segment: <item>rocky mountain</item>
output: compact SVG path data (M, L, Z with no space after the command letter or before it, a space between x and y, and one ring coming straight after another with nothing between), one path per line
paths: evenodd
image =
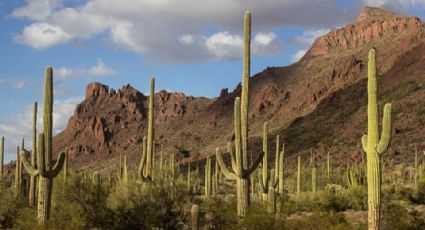
M367 100L366 83L367 51L374 46L377 50L380 97L380 103L393 102L394 138L389 154L394 160L403 160L414 156L408 155L412 144L419 144L419 147L425 147L421 134L425 127L425 23L416 17L405 17L376 8L366 7L355 22L332 31L316 40L303 58L295 64L284 67L270 67L252 77L250 81L250 108L249 119L250 151L255 155L261 148L262 123L267 120L273 136L279 133L286 146L286 154L291 165L292 158L300 154L307 154L312 147L319 161L325 157L328 150L340 164L360 160L363 154L359 145L361 135L366 132L366 106ZM87 86L86 97L77 107L65 130L54 138L55 151L68 147L73 165L82 169L89 168L105 172L112 170L118 163L119 154L127 154L132 167L136 167L141 153L141 141L147 130L147 97L129 85L125 86L117 91L99 83L92 83ZM235 97L240 96L240 85L231 92L224 88L218 97L213 99L186 96L182 93L170 93L162 91L155 94L156 112L156 135L157 149L163 144L165 156L174 152L181 162L201 160L209 154L214 154L214 150L218 145L224 147L227 141L232 140L233 126L233 104ZM272 150L274 138L269 137Z

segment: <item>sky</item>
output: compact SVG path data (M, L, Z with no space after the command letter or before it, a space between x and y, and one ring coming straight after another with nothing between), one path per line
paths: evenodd
M0 101L2 105L0 115L0 136L5 136L5 164L16 157L16 147L22 138L26 139L27 146L31 145L32 110L34 101L39 101L39 112L42 108L43 78L45 66L51 65L54 69L55 102L54 109L54 132L58 133L64 128L76 105L84 99L86 85L91 82L100 82L116 89L128 84L142 92L148 92L150 76L156 77L156 89L174 92L183 92L188 95L212 98L218 96L222 88L234 89L241 79L243 36L243 14L246 9L252 12L252 56L251 73L255 74L270 66L287 66L299 60L317 37L355 20L363 6L375 6L394 11L402 15L413 15L425 19L425 0L230 0L24 0L1 0L0 5ZM41 118L37 125L41 128Z

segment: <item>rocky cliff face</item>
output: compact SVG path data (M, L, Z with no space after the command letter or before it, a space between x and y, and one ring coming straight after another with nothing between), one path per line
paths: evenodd
M336 153L342 154L341 150L357 154L360 135L365 131L365 114L361 111L365 109L365 87L367 52L372 46L378 49L378 72L382 77L383 97L407 82L424 80L425 70L419 63L425 63L423 54L417 53L418 47L424 47L424 24L420 19L413 17L403 17L375 8L365 8L356 21L344 27L332 31L316 40L308 52L299 62L287 67L270 67L252 77L250 83L250 94L249 133L251 137L250 148L254 155L260 148L260 140L262 123L268 120L273 134L281 134L283 141L287 143L288 156L304 152L313 146L319 153L330 149ZM131 165L136 166L140 156L142 136L146 135L147 97L128 85L116 91L98 83L92 83L87 86L86 98L76 109L65 130L54 138L54 147L58 150L68 146L73 160L82 168L89 166L101 171L113 168L120 153L129 155ZM240 85L231 92L224 88L219 97L212 99L186 96L182 93L170 93L162 91L155 94L156 114L156 136L157 148L163 143L165 154L175 153L180 161L196 161L214 152L215 147L223 146L233 138L233 122L232 115L234 98L240 95ZM104 160L109 167L96 163L99 159ZM399 152L402 147L396 145L392 151ZM402 99L394 97L396 105ZM332 140L340 140L336 145Z

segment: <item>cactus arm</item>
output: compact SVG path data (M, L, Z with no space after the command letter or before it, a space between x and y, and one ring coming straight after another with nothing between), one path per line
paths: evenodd
M235 138L235 142L236 170L236 174L241 175L243 170L242 162L241 149L241 111L240 104L241 106L241 101L239 97L236 97L234 105L234 120Z
M144 173L144 172L146 169L145 165L146 167L147 149L147 137L145 136L143 137L142 148L142 157L139 164L138 173L139 179L141 179L145 178Z
M27 154L28 156L29 152L25 150L22 150L20 154L21 158L21 162L22 161L25 168L28 172L30 174L33 176L38 176L39 174L39 173L38 169L35 168L28 159Z
M237 170L237 168L235 158L233 151L232 143L230 142L229 142L227 147L228 149L231 161L231 166L233 171L236 172Z
M268 174L268 122L264 122L263 127L263 153L264 151L262 162L262 179L261 181L263 185L261 186L267 190L268 188L269 177Z
M366 154L367 151L367 139L368 139L367 135L363 135L361 139L363 150Z
M378 154L381 154L387 150L390 143L391 137L391 128L392 124L391 119L391 104L387 103L384 107L383 123L382 128L382 132L381 136L377 149Z
M66 156L65 152L61 152L58 159L55 164L52 168L47 174L48 174L47 177L53 178L57 176L60 172L62 169L64 165L65 159L66 161Z
M222 158L220 149L218 146L216 149L216 158L220 167L221 171L226 178L231 180L235 180L239 177L234 173L230 172L226 165L225 164Z
M244 175L251 175L258 167L262 160L264 153L265 152L261 152L259 156L257 158L253 163L250 168L247 168L249 169L245 171Z

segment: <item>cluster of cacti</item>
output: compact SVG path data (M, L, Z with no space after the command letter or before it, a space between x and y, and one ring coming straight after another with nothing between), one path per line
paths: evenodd
M234 109L234 115L235 139L234 143L236 156L231 158L235 159L232 163L232 173L226 166L221 156L220 149L217 147L216 154L221 170L227 179L236 180L237 188L237 208L238 216L245 217L247 208L250 204L249 184L251 175L258 166L264 153L260 153L256 161L248 168L248 161L247 157L248 151L247 145L248 133L248 93L250 73L250 54L251 32L251 16L250 12L245 12L244 23L244 42L243 69L242 92L241 98L237 97L235 100Z
M302 187L303 175L307 183L311 171L311 192L314 198L318 198L321 192L321 179L325 178L327 183L338 181L338 177L351 190L355 190L364 185L367 175L368 201L368 229L377 230L380 226L381 187L384 162L380 155L387 150L391 139L391 104L386 104L384 108L382 127L382 134L379 136L378 108L377 97L376 58L375 49L370 50L368 66L368 104L367 111L368 123L367 134L362 137L362 145L367 157L367 169L363 170L364 165L351 166L352 160L347 158L347 167L345 175L336 165L332 166L330 151L326 156L326 164L316 165L316 160L315 152L311 148L309 160L307 151L303 165L301 156L297 156L296 181L296 186L284 184L285 168L285 146L281 143L280 136L276 134L274 168L269 167L269 131L268 122L264 122L263 128L262 151L257 154L248 150L248 127L251 31L251 12L245 12L244 21L244 39L243 74L241 96L234 99L234 142L228 143L227 148L230 159L230 167L226 166L220 148L216 148L215 170L212 166L212 159L208 156L205 163L204 172L204 194L207 198L219 194L221 178L221 172L228 179L236 182L237 216L244 218L250 205L250 195L256 195L266 207L268 212L275 213L277 208L276 201L278 192L279 197L284 197L285 186L292 187L288 191L299 198L302 191L310 192L306 186ZM52 160L53 84L53 69L49 66L46 70L44 96L43 128L37 137L37 102L34 102L32 136L32 152L27 151L22 140L22 145L17 147L16 165L13 184L16 196L21 196L23 192L23 180L22 165L26 168L29 174L28 202L30 207L35 207L37 198L38 223L43 224L49 219L51 206L53 180L64 167L63 173L64 183L66 187L69 174L68 151L60 153L57 161ZM142 152L136 177L138 182L165 182L170 183L172 187L177 187L180 164L176 160L176 154L169 154L168 163L164 158L162 144L160 150L159 163L155 162L156 158L155 127L155 79L151 78L150 89L147 135L143 137L142 146ZM187 179L186 183L188 192L193 196L198 191L202 193L200 184L199 167L193 172L193 165L189 162L187 166ZM130 178L126 155L120 157L118 179L121 183L115 183L117 187L129 188ZM416 185L423 175L423 166L420 162L417 146L415 146L414 168L410 171L412 179ZM199 229L199 205L193 204L190 211L192 229ZM97 190L103 185L100 173L96 171L92 175L91 182ZM3 176L4 136L0 143L0 181ZM90 175L83 173L84 183L90 183ZM113 185L112 178L108 176L108 184ZM320 162L322 156L318 155L316 159ZM395 176L392 184L397 185ZM143 183L139 183L145 185L140 188L150 187ZM224 186L222 186L220 193L223 194ZM253 155L257 157L255 161L252 160ZM258 173L258 178L251 175ZM252 157L249 163L248 154Z
M381 188L381 172L380 161L381 154L387 150L390 143L391 135L391 104L386 104L384 107L381 138L379 135L378 109L377 96L376 60L376 52L374 48L369 51L368 72L368 84L367 88L368 92L368 103L367 112L368 122L367 135L362 136L362 142L363 148L367 155L368 206L368 225L371 230L379 229L380 223L380 210L381 202L380 198Z
M49 218L50 214L53 179L58 175L62 168L66 157L64 152L60 153L59 158L53 166L52 155L52 140L53 128L52 124L53 120L53 70L51 67L47 67L46 71L45 82L44 101L43 124L43 132L39 134L38 138L37 155L37 162L36 166L32 165L30 161L26 158L28 152L23 149L21 153L21 159L25 167L29 174L39 177L38 192L38 222L41 224L45 223Z
M263 154L262 169L260 174L259 172L259 184L261 195L260 199L270 207L271 203L274 208L269 208L269 210L275 211L275 189L278 188L279 194L283 194L283 190L284 162L284 151L282 146L282 151L280 151L280 136L278 135L276 136L275 163L275 169L272 169L270 175L268 173L268 124L266 121L263 126Z

